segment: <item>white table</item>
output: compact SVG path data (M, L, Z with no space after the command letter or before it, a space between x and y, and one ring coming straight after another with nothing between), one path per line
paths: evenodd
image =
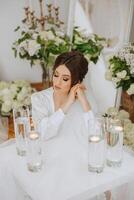
M16 152L15 144L12 144L4 148L0 148L0 164L7 163L3 169L5 170L5 174L10 174L10 178L12 178L15 183L13 187L13 182L8 182L8 186L7 189L10 188L10 191L14 191L16 185L16 190L18 190L25 194L28 194L32 200L86 200L94 196L117 187L134 180L134 157L124 151L124 160L122 166L118 168L105 167L104 172L99 174L93 173L88 172L87 167L87 163L82 163L84 164L80 166L76 166L71 164L70 165L64 162L59 162L59 160L52 162L46 161L42 170L37 173L33 173L28 171L26 165L26 158L18 156ZM6 183L6 178L0 188L0 200L1 198L1 191L2 191L1 187L4 187L4 183ZM51 194L55 194L55 199L51 199ZM13 193L11 193L10 200L16 200L11 197ZM22 200L21 199L20 195L18 200ZM125 199L128 200L134 200L132 199ZM51 192L50 196L49 196L50 190ZM6 200L6 198L2 200ZM54 181L57 180L57 182Z

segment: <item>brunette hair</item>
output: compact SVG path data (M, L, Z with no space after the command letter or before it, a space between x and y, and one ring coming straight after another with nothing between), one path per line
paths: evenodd
M61 65L65 65L67 67L71 74L71 86L72 86L78 83L78 82L82 82L84 78L88 71L88 62L86 58L85 58L83 54L77 51L69 51L71 52L66 52L61 54L56 58L55 63L53 67L53 73L55 72L56 68L60 66Z

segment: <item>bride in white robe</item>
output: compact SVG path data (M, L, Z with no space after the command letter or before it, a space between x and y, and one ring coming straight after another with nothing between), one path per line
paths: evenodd
M10 200L22 200L28 198L35 200L66 200L89 188L88 166L87 159L87 138L88 132L87 127L92 125L95 121L95 118L91 108L92 103L87 100L85 93L85 86L81 83L88 70L88 64L83 55L77 52L70 52L59 56L55 62L53 78L53 87L43 91L33 94L32 99L32 114L33 120L41 134L44 141L43 148L44 146L44 166L40 173L35 176L30 174L26 168L25 159L19 159L15 152L15 146L11 145L0 149L0 152L3 157L0 161L1 162L0 171L0 178L4 180L0 184L0 199L8 200L10 195ZM103 194L100 198L101 199L105 199ZM71 68L73 68L71 72Z

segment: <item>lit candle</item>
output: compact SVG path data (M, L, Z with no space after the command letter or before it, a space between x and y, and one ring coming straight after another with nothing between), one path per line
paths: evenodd
M31 140L35 140L39 138L39 135L35 132L31 132L29 136L29 137Z
M98 136L92 136L89 138L89 142L99 142L100 141L100 137Z
M122 131L123 129L124 128L120 126L116 126L115 129L117 131Z

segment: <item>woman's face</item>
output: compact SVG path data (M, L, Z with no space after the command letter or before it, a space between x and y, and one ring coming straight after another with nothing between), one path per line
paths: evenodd
M67 67L65 65L61 65L57 67L54 72L53 77L53 87L55 92L57 93L66 94L64 95L68 94L71 87L71 74Z

